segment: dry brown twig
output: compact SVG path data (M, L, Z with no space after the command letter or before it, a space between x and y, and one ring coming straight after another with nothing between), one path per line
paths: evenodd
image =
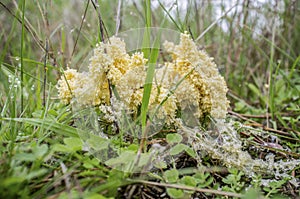
M182 185L175 184L171 184L155 182L143 180L135 180L132 182L145 184L149 185L160 186L168 188L175 188L184 190L200 192L204 193L208 193L213 194L227 196L241 198L242 196L241 194L230 192L221 191L217 190L207 189L194 187Z
M276 133L281 135L290 137L291 135L290 133L283 131L271 128L264 125L256 122L256 121L253 120L248 118L242 114L237 113L233 111L228 111L228 113L239 118L244 120L250 122L249 124L245 124L249 126L259 127L266 131L268 131ZM296 133L299 135L300 135L300 132L298 132L294 130L292 131Z

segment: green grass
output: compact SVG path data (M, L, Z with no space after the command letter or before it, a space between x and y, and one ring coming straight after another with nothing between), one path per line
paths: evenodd
M162 136L170 144L174 156L182 154L177 161L161 162L160 169L147 173L123 172L109 167L89 152L80 136L86 134L85 130L76 126L76 116L72 112L74 107L60 103L55 86L64 69L68 67L77 69L84 68L88 63L88 58L96 43L114 34L118 1L99 1L99 8L88 1L35 1L1 1L0 6L0 19L5 22L0 25L0 152L0 198L117 198L150 195L155 198L159 195L165 194L172 197L240 197L245 194L245 198L261 196L287 198L300 196L299 189L288 179L282 178L272 182L267 186L259 186L262 179L275 180L274 176L256 174L251 178L237 168L228 168L221 162L212 158L204 152L198 157L192 149L192 144L182 144L177 140L185 139L171 129L163 129L153 140L161 143ZM203 48L213 57L229 87L228 97L232 103L228 118L246 126L238 127L239 137L244 142L243 150L248 151L254 159L265 158L267 154L272 153L276 160L300 160L300 53L299 49L300 41L300 2L282 1L283 9L279 10L263 2L260 9L250 1L241 5L241 10L228 14L223 6L223 15L219 19L215 14L217 5L212 1L187 1L187 12L182 11L180 6L160 2L151 6L152 1L148 0L144 4L139 2L121 6L119 33L132 28L157 27L174 29L179 32L188 31L197 41L199 48ZM160 35L154 43L150 43L150 32L145 31L143 44L149 48L142 49L149 62L141 109L141 131L146 134L148 107L156 63L160 54L159 49ZM121 151L124 157L114 159L109 163L127 161L139 150L145 149L146 135L142 140L137 137L130 143L116 135L109 135L110 141L95 138L90 140L93 148L110 145ZM286 173L300 179L299 165ZM259 27L261 17L266 17L266 25ZM227 23L228 31L222 29L219 22ZM149 157L142 154L140 164L146 164L141 161ZM279 21L278 26L271 26L273 20ZM198 162L201 158L201 165L194 164ZM249 186L253 187L247 192Z

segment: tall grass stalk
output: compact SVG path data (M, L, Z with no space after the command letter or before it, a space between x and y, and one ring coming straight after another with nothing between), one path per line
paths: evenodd
M276 31L276 27L274 24L272 31L272 39L270 51L269 66L269 80L268 78L269 92L268 99L266 112L267 116L267 127L269 127L268 112L268 105L271 113L272 119L273 121L274 119L274 113L275 109L274 105L274 89L275 91L274 85L273 74L274 56L274 47Z
M154 54L150 55L151 52L150 47L151 46L150 41L151 37L150 33L151 23L151 2L150 0L146 0L145 3L145 7L146 25L144 33L143 44L142 49L144 54L146 58L150 58L149 59L146 78L144 88L142 101L141 110L141 114L142 132L144 132L145 131L147 116L148 107L149 103L152 86L152 81L154 76L156 59L154 59Z
M23 91L24 75L23 73L24 69L23 55L24 47L25 28L25 0L23 0L22 3L22 24L21 43L20 52L21 68L21 75L20 73L21 77L21 112L23 112L24 98Z
M102 19L102 16L101 15L99 3L96 1L91 0L93 6L97 14L99 23L99 30L98 39L100 42L104 42L105 36L106 35L108 39L108 33L105 27L105 25ZM87 6L88 8L88 5Z
M48 39L46 39L45 44L45 49L44 64L44 72L43 87L43 106L45 106L46 102L46 92L47 76L47 60L49 47L48 44Z
M172 22L180 32L183 32L184 31L182 27L181 28L180 24L177 23L175 19L174 19L170 13L171 9L172 11L173 5L168 11L163 4L162 5L161 1L158 1L160 5L160 6L168 16Z

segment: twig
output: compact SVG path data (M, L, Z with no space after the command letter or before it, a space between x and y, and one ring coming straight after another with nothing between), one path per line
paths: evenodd
M266 116L268 115L269 118L272 115L269 113L264 114L266 115L257 115L243 114L239 114L242 116L248 118L256 118L260 119L267 118ZM288 127L283 127L285 126L281 127L281 129L288 130L288 131L292 131L297 134L300 135L300 132ZM280 115L285 116L293 116L298 114L294 113L296 114L286 113L280 113Z
M87 4L85 9L84 14L82 18L78 34L77 35L73 49L71 55L70 62L68 63L70 63L75 51L75 49L77 45L78 41L82 28L87 12L89 6L89 2L91 1L87 1Z
M146 21L145 20L143 13L138 9L137 3L133 0L132 3L133 1L133 5L136 9L138 13L142 19L142 21Z
M47 31L47 36L51 35L50 34L49 23L47 9L47 1L45 1L45 7L46 8L42 9L40 4L38 0L37 2L37 5L40 11L42 18L45 28Z
M216 20L208 27L197 37L195 41L197 41L203 37L210 29L214 26L225 16L234 8L238 5L236 4L234 5L220 17Z
M174 188L186 190L200 192L205 193L209 193L213 194L220 195L228 196L241 198L242 196L241 194L230 192L221 191L217 190L207 189L194 187L182 185L174 184L161 183L148 181L144 180L132 180L133 182L138 183L147 184L149 185L160 186L168 188Z
M64 174L63 179L65 183L67 193L70 195L71 187L71 183L70 176L67 171L68 171L68 169L64 163L62 162L60 162L61 170L62 168L62 173Z
M93 6L96 11L98 16L99 24L100 33L101 41L104 42L104 31L108 39L108 33L105 27L104 23L102 19L101 14L98 10L97 7L100 7L98 3L99 2L95 0L91 0Z
M249 119L238 113L232 111L228 111L229 114L236 116L246 121L252 122L250 124L246 124L250 126L260 127L264 130L277 133L281 135L288 136L292 136L288 133L283 131L278 130L268 127L256 122L253 120Z
M146 127L144 131L143 133L142 131L142 135L139 148L137 153L137 157L135 162L134 167L137 167L140 160L141 155L144 150L145 144L147 137L150 126L150 122L148 119Z
M251 136L253 136L253 140L249 143L258 148L263 148L279 154L285 157L288 155L295 158L299 158L300 156L300 154L292 152L287 151L283 149L283 148L280 144L271 142L267 142L263 140L263 139L252 133L249 133L242 131L240 134L247 137L248 138Z
M267 113L266 114L260 115L243 114L239 114L242 116L248 118L255 118L262 119L267 118L267 116L269 117L273 114ZM280 115L285 116L294 116L299 114L287 113L279 113Z
M42 39L40 38L38 34L34 29L30 23L27 19L28 18L24 17L25 22L24 24L24 28L29 32L33 39L40 48L44 51L46 50L45 48L45 44L44 44ZM10 14L21 24L22 24L22 20L11 10L4 4L0 1L0 5ZM56 63L56 59L51 51L51 45L48 44L50 48L48 51L48 55L55 61L53 62ZM16 1L13 1L13 2L18 10ZM21 10L20 12L22 12ZM57 64L53 64L55 65Z
M44 48L44 44L43 44L41 39L39 38L37 34L30 26L25 23L24 26L27 31L31 34L34 40L39 46L40 47L44 50L45 50ZM22 24L22 20L18 17L4 4L0 1L0 5L4 7L16 20L17 18L17 21L21 24ZM25 20L26 22L26 17Z
M121 26L121 14L122 0L119 0L118 3L117 13L116 22L116 31L115 35L118 35L119 30Z

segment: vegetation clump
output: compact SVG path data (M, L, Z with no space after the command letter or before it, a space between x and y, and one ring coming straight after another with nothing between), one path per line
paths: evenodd
M157 69L152 83L153 85L150 97L149 111L153 110L154 116L164 120L163 130L173 128L180 139L174 142L169 140L170 147L166 147L156 144L152 146L150 151L143 151L142 156L146 162L153 162L150 166L146 163L142 164L136 163L137 159L134 158L130 160L123 157L138 157L138 151L127 153L119 153L117 157L105 158L106 163L111 166L115 164L125 164L125 159L132 164L137 164L141 166L140 170L152 169L158 164L169 161L170 155L176 157L184 151L197 160L196 166L201 166L203 156L195 154L208 154L212 159L217 160L228 168L235 168L241 171L250 178L260 175L273 175L277 178L289 180L297 186L299 182L288 172L300 165L300 160L291 160L284 162L274 160L274 155L270 154L266 155L265 160L253 158L244 148L243 143L237 131L246 128L241 123L232 120L228 121L225 120L229 103L226 97L227 87L223 77L219 73L213 58L209 57L206 52L197 49L196 45L186 32L180 35L180 42L177 46L171 42L166 41L163 46L171 56L172 60L164 63ZM139 118L147 69L147 60L140 51L130 55L126 51L125 42L116 37L111 37L108 43L100 43L94 50L94 54L90 60L89 71L80 73L72 69L67 69L59 81L57 86L61 100L65 103L77 103L81 105L90 105L98 108L102 114L102 118L112 125L119 122L123 112L129 113L131 124L133 129L137 130L136 125L141 125L133 119ZM159 132L148 132L145 138L150 142L158 138L163 139L165 137L153 137L151 133L158 134ZM157 149L155 148L160 148L155 157L148 155ZM208 121L204 126L202 121L208 117ZM103 134L96 134L103 138L109 138ZM119 129L127 133L126 128ZM261 179L261 185L267 182ZM150 119L154 126L156 121ZM113 86L113 92L110 91L110 86ZM107 146L113 147L110 142ZM186 119L184 114L189 115ZM196 118L191 122L191 118ZM248 127L248 131L253 132ZM124 142L124 138L119 138Z

